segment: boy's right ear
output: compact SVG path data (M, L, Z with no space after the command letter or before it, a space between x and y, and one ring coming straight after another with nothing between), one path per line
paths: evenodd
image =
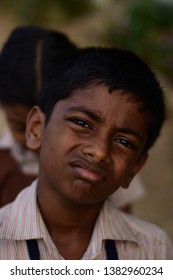
M39 150L41 143L41 138L42 132L45 122L45 116L38 106L34 106L31 111L28 113L26 127L26 139L27 147L30 149L35 150Z

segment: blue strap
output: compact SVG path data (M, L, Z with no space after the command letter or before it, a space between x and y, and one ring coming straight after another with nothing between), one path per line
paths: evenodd
M115 240L106 240L105 243L105 248L106 252L107 260L116 260L120 259L118 257L118 252L117 252Z
M38 245L37 240L33 239L29 240L26 240L28 251L28 255L29 253L30 260L40 260L40 255Z

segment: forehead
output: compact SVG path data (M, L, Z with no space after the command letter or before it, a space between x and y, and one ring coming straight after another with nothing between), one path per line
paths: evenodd
M137 126L139 130L141 128L146 130L146 124L148 120L148 117L146 113L141 113L139 109L140 107L139 102L135 102L131 100L131 94L126 94L119 90L115 90L109 93L107 86L103 85L91 85L86 88L77 90L69 97L67 99L61 100L56 104L54 110L58 115L69 112L70 113L74 112L87 113L89 116L98 121L99 120L106 125L113 126L118 124L120 126L125 126L126 124L133 127Z
M130 111L138 114L141 115L141 118L144 118L144 114L140 112L140 103L136 101L137 102L131 100L132 94L128 93L123 93L122 90L115 90L110 93L108 87L104 85L91 85L85 88L79 89L78 89L73 92L71 96L63 100L61 100L55 105L62 104L68 111L68 108L73 106L76 105L84 107L89 107L94 109L92 110L97 110L98 114L101 115L108 114L112 114L112 119L114 115L114 114L121 111L125 111L130 110Z

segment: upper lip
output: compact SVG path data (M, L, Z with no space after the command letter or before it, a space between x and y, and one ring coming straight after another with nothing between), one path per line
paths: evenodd
M102 180L106 180L107 176L107 172L106 171L102 169L92 165L85 160L81 159L77 159L70 163L71 167L79 167L87 170L93 173L97 176L101 178Z

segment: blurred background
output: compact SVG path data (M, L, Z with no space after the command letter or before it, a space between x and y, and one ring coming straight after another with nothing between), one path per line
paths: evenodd
M160 137L154 148L150 151L150 156L146 165L141 172L141 178L146 187L146 195L133 204L133 214L141 218L155 223L167 231L173 242L173 0L67 0L0 0L0 49L13 29L21 25L29 25L33 24L45 27L49 27L59 31L65 32L74 43L81 47L90 46L116 46L132 50L141 56L152 68L157 74L164 89L166 94L167 114L167 120L163 129ZM5 128L5 120L2 112L0 109L0 133Z

